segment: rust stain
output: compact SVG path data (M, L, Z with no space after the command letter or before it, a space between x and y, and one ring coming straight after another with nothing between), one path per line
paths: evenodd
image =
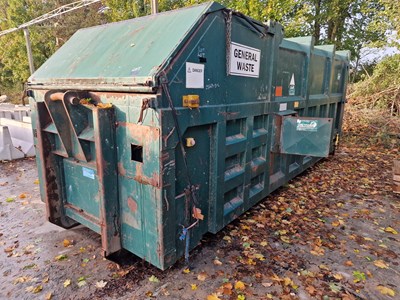
M98 101L103 97L108 98L106 99L112 98L119 99L123 99L133 94L120 93L116 92L106 92L108 93L100 92L89 92L90 98L91 98L94 100Z
M119 162L117 166L118 170L118 174L124 176L126 176L127 171L126 170L124 167L122 162Z
M221 115L228 119L230 117L235 117L239 115L241 113L239 112L220 112L219 115Z
M137 203L132 197L128 197L127 202L128 207L129 207L132 212L136 212L138 207Z
M160 132L159 128L142 125L140 125L133 123L123 122L119 122L118 124L119 126L127 128L131 136L132 137L138 141L140 141L144 143L145 144L149 144L154 141L158 141L160 136Z
M50 94L49 98L50 98L51 101L62 101L64 96L64 93L60 92L58 92Z
M274 164L275 155L272 151L270 154L269 165L269 174L271 175L273 174L273 170Z
M136 181L142 184L149 185L151 185L155 187L159 187L159 174L155 172L152 175L152 177L149 177L143 174L142 164L137 164L136 167L136 174L134 178Z
M167 161L167 163L170 159L170 156L168 152L163 152L161 156L161 162Z
M132 31L130 34L132 36L136 35L136 34L141 31L146 27L142 26Z

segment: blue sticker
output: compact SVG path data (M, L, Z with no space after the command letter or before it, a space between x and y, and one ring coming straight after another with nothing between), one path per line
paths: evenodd
M82 166L82 170L83 176L84 176L91 179L95 179L95 171L91 169L83 167Z

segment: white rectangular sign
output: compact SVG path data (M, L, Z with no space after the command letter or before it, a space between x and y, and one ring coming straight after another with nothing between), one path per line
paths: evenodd
M199 64L188 62L186 62L186 88L199 88L203 89L204 87L204 66L203 64Z
M230 55L229 70L229 74L237 76L253 77L258 78L259 76L260 61L261 51L258 49L254 48L244 45L236 43L231 42L230 47Z

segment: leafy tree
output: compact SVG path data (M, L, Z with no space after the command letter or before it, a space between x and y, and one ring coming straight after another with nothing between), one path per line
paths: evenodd
M92 5L30 27L29 29L35 66L37 68L48 58L79 28L91 26L104 22L104 18L99 12L100 5ZM12 96L19 95L24 83L30 75L26 50L25 40L22 31L17 31L0 37L0 93L7 93ZM0 31L16 27L63 5L73 2L72 0L42 1L43 0L0 0Z

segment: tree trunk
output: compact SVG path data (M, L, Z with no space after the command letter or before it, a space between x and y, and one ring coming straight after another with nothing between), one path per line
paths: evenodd
M315 44L318 44L320 39L321 25L320 12L321 14L321 1L323 0L315 0L315 10L314 27L314 31L313 35L315 40Z

